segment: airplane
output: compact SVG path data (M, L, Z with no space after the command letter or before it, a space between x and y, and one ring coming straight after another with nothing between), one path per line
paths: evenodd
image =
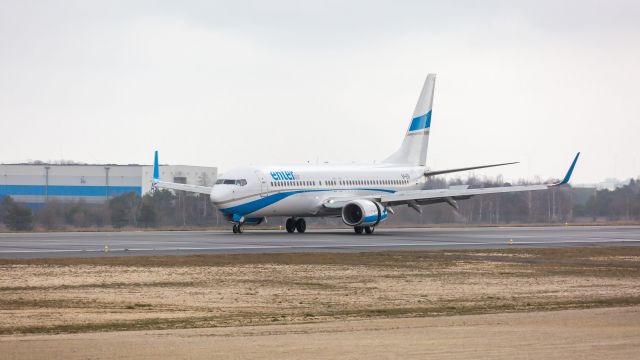
M352 227L356 234L372 234L377 226L388 218L394 207L407 206L419 212L422 205L445 203L457 210L459 200L465 200L477 195L544 190L568 184L580 153L578 152L563 180L553 183L532 185L483 188L469 188L465 185L439 189L425 190L425 184L430 177L445 174L515 164L512 162L433 171L427 167L427 153L432 117L432 109L436 74L429 74L425 81L407 131L400 147L380 163L358 165L308 164L293 166L256 166L233 169L224 174L210 187L160 181L158 162L158 151L155 152L152 189L160 188L206 194L232 226L233 233L243 233L245 225L257 225L265 222L268 216L286 216L285 228L288 233L304 233L307 227L305 217L340 217L345 225Z

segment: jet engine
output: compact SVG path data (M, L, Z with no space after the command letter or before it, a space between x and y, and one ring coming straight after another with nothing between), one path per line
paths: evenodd
M355 200L348 203L342 208L342 218L344 223L349 226L374 226L387 218L387 209L382 205L376 202L362 199L363 200Z

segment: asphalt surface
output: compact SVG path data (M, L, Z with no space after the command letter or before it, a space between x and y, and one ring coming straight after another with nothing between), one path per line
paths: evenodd
M220 253L328 252L352 252L394 250L463 249L503 248L518 247L598 246L615 245L640 246L640 226L618 226L570 227L522 227L474 228L377 229L373 235L356 235L350 229L328 230L312 230L302 234L288 234L283 231L249 230L239 235L226 231L166 231L35 233L0 233L0 258L32 258L141 255L162 255Z

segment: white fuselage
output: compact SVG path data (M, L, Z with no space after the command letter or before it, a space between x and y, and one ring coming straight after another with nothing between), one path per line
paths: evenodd
M386 164L372 165L334 165L330 164L275 166L239 168L229 171L219 178L211 193L211 200L229 220L244 221L271 216L305 217L322 216L336 216L340 214L339 210L323 207L324 202L329 198L364 196L383 193L393 193L397 191L422 189L426 181L425 168L420 166L402 166Z

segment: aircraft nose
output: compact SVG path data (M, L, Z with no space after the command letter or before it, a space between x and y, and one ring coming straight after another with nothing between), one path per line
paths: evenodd
M216 204L222 201L224 197L224 192L225 194L223 187L214 185L211 192L210 197L211 201Z

